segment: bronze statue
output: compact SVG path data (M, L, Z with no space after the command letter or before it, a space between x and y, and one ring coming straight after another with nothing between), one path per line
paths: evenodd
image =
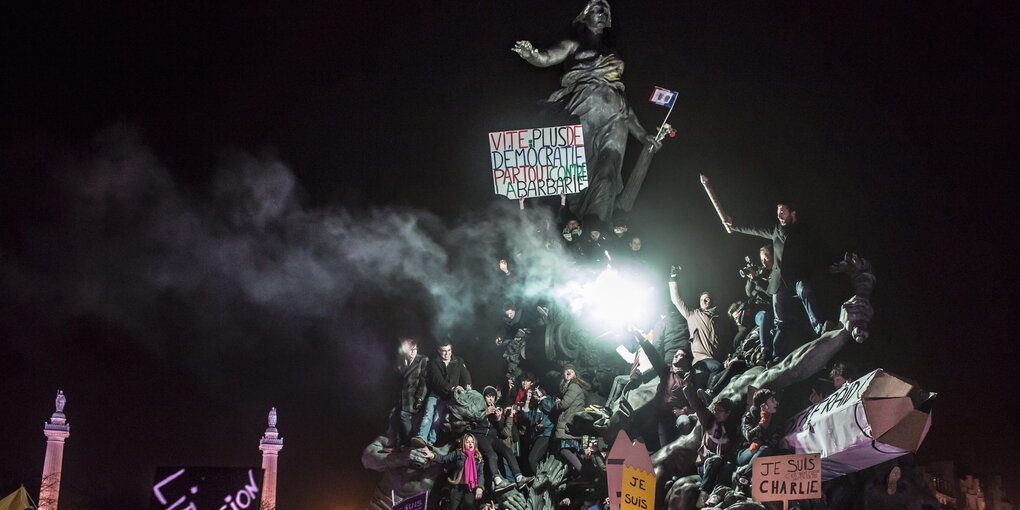
M580 218L593 215L607 222L611 221L615 208L629 210L646 173L652 154L661 147L661 139L645 131L625 98L623 84L620 80L625 63L602 44L603 31L611 26L611 12L607 0L591 0L575 21L578 31L576 38L564 40L546 50L538 50L528 41L518 41L512 49L533 66L544 67L564 63L565 71L561 79L561 88L549 96L549 101L561 104L566 111L579 117L583 128L589 185L585 191L569 196L568 204L573 214ZM646 145L625 187L622 178L622 166L629 134L640 140Z

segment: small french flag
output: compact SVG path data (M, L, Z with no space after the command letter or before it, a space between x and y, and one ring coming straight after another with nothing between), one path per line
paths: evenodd
M649 99L650 102L667 107L672 108L678 96L678 92L655 86L652 94Z

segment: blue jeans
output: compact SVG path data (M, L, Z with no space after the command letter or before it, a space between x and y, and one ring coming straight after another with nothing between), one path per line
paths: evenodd
M691 432L696 424L691 415L686 415L674 416L671 411L668 415L662 416L659 422L658 428L660 447L670 443L679 437L684 436Z
M710 494L719 482L727 483L731 476L735 467L731 461L727 461L717 455L713 455L705 460L699 469L702 479L700 490Z
M676 417L675 426L679 435L682 436L686 435L692 431L695 425L695 421L693 420L691 415L682 415Z
M411 429L412 429L413 413L406 411L399 410L399 407L394 409L391 414L391 426L398 445L405 446L409 444Z
M438 429L445 414L447 404L445 400L433 395L429 395L426 400L424 415L419 430L418 437L425 439L428 444L434 444L437 438Z
M775 321L774 317L773 310L759 310L755 316L755 325L759 328L760 336L760 344L762 348L762 356L766 361L770 361L776 359L773 342L774 336L770 333Z
M793 289L783 286L773 297L773 306L776 330L773 342L773 350L775 359L781 359L791 352L789 348L790 343L789 338L793 328L791 326L794 311L793 306L794 297L800 299L810 324L812 330L816 333L820 332L822 324L818 312L818 304L810 284L802 280L795 282Z
M768 445L762 445L757 451L752 453L749 449L744 449L739 452L737 458L737 464L742 466L751 463L755 458L772 456L776 454Z
M696 388L704 390L708 388L709 379L712 374L723 370L723 366L721 362L715 359L708 358L699 361L693 365L693 373L692 377L693 383Z

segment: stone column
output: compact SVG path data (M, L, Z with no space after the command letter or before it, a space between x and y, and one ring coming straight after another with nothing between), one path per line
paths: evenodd
M56 409L48 423L44 423L44 434L47 439L47 443L39 499L39 510L57 510L61 477L64 442L69 435L69 425L63 412L66 399L62 391L58 390L55 405Z
M277 412L274 406L268 414L268 426L258 448L262 451L262 467L264 474L262 489L262 509L267 510L276 510L276 499L278 454L283 447L283 442L276 427L277 421Z

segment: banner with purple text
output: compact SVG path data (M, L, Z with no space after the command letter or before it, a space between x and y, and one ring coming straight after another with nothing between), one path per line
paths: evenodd
M261 490L263 469L250 467L157 467L149 506L149 510L221 510L225 508L232 510L259 510L261 506Z

